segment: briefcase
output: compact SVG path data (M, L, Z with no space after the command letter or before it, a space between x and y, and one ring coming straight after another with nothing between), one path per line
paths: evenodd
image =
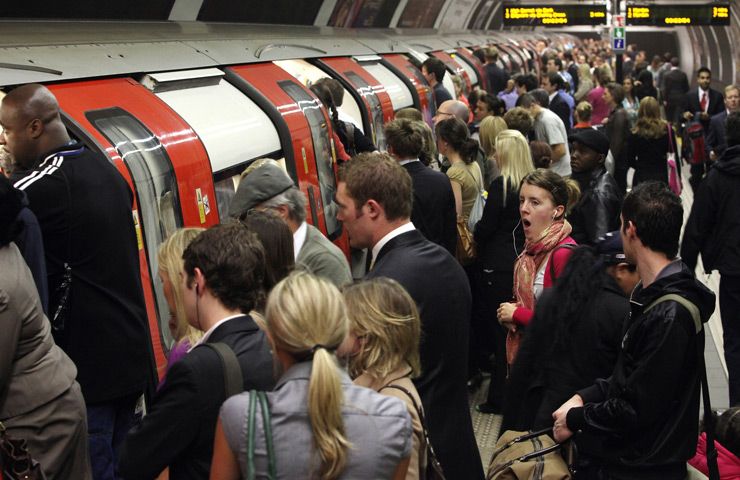
M572 446L564 446L555 442L547 433L552 431L551 427L540 431L530 432L507 431L499 438L491 458L486 476L487 480L569 480L573 478L573 458ZM563 449L567 450L569 464L563 458Z

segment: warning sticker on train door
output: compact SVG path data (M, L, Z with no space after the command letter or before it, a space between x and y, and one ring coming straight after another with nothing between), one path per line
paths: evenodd
M138 249L141 250L143 249L143 238L139 218L137 210L132 210L132 213L137 241Z
M204 203L204 200L201 189L197 187L196 193L197 204L199 213L200 223L204 224L206 220L206 215Z

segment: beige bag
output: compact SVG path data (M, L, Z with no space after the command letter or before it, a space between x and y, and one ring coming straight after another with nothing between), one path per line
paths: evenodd
M554 442L546 433L552 430L548 428L535 432L506 431L498 440L488 468L486 480L571 480L572 472L561 453L563 446ZM571 453L571 449L566 449Z

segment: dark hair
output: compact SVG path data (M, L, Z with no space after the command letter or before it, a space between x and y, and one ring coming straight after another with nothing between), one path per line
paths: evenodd
M500 116L504 114L505 108L505 103L499 98L490 94L486 93L478 97L477 101L481 101L485 103L490 113L495 116Z
M670 60L671 65L675 67L679 66L680 61L679 61L678 57L673 56Z
M336 79L328 77L325 77L320 79L315 82L316 85L323 85L329 89L334 101L335 106L340 107L343 103L343 99L345 90L341 83Z
M625 96L625 92L623 86L613 82L611 82L606 85L606 89L608 90L614 101L617 106L621 105L623 101Z
M532 185L543 189L549 192L555 206L564 206L564 215L568 214L572 208L577 202L580 196L580 189L576 181L570 178L565 178L549 169L538 168L523 178L519 189L525 184Z
M422 63L422 67L426 68L427 72L434 75L437 82L442 82L445 74L446 69L444 63L436 57L429 57Z
M559 90L564 88L565 84L565 80L561 77L559 73L554 72L550 72L545 76L547 77L550 84L554 86Z
M188 245L183 254L184 266L188 286L192 285L195 268L199 268L205 277L208 289L225 307L247 313L263 303L265 294L264 288L266 275L265 251L256 235L238 221L213 226L199 235Z
M536 103L540 105L543 108L549 108L550 101L549 100L549 94L543 89L539 88L529 92L528 92L532 97Z
M482 63L486 62L485 61L485 54L483 48L479 48L475 50L471 53Z
M23 206L21 201L23 194L19 190L15 189L11 183L4 175L0 174L0 248L4 247L14 240L22 230L22 223L18 220L18 216Z
M735 406L725 410L718 418L715 425L716 438L720 443L737 457L740 457L740 407Z
M286 222L270 211L260 211L252 209L241 221L249 231L254 232L262 245L265 252L266 269L265 288L267 294L281 280L287 276L295 267L293 235Z
M711 76L712 74L710 69L704 66L701 66L697 71L697 77L702 73L708 73L711 78Z
M435 128L436 137L443 140L448 143L453 150L458 153L466 164L472 163L476 158L478 151L478 143L474 140L470 138L469 130L465 123L457 118L449 118L439 122Z
M559 70L562 70L563 65L562 60L558 57L556 56L551 58L554 62L556 66L557 66Z
M321 101L329 113L332 124L335 131L340 130L338 112L331 92L328 86L324 84L316 83L308 87Z
M353 157L352 161L347 162L340 167L339 174L339 181L345 183L348 195L353 199L356 207L360 207L370 200L374 200L382 206L385 212L386 219L391 221L403 218L410 218L412 207L413 198L411 178L404 168L386 153L376 152L369 153L365 152Z
M388 146L391 147L400 160L418 158L424 146L424 139L421 133L413 124L411 120L401 119L396 119L385 124L385 133Z
M740 144L740 112L732 112L727 116L726 123L726 139L728 147L733 146Z
M667 185L662 182L646 182L638 184L624 199L621 213L623 220L623 229L626 229L628 222L632 222L635 227L637 236L644 246L656 252L662 253L669 259L674 259L678 251L680 233L683 221L683 210L680 198L668 189Z
M515 77L515 83L519 86L525 86L528 93L538 88L538 84L537 77L533 74L522 74L524 75L519 75Z
M527 137L533 127L533 121L527 110L518 106L504 113L503 118L509 129L517 130Z
M550 167L552 160L552 150L549 144L543 141L531 141L529 145L533 163L535 168L542 168L546 169Z

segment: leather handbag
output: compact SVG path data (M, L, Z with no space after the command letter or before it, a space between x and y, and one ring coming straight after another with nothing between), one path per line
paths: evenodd
M551 428L531 432L507 431L498 440L491 458L486 476L486 480L569 480L573 478L573 447L566 449L570 458L567 464L561 452L566 447L555 442L548 434Z
M263 428L266 444L266 448L268 456L268 467L267 478L270 480L275 480L277 476L274 448L272 436L270 411L265 392L253 390L249 391L248 422L247 463L247 480L254 480L256 478L256 473L254 457L255 445L255 434L256 412L257 405L259 404L263 423Z
M45 480L45 476L42 471L39 463L32 458L28 450L26 440L14 438L9 435L4 425L0 421L0 469L1 473L0 477L4 480Z
M473 236L468 227L466 220L462 216L458 216L456 226L458 235L457 236L457 240L456 257L459 263L464 266L471 264L474 260L476 256L476 250Z

